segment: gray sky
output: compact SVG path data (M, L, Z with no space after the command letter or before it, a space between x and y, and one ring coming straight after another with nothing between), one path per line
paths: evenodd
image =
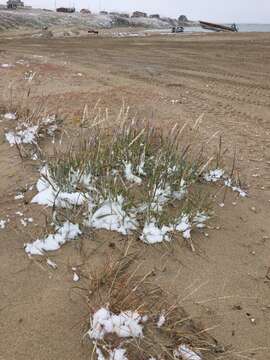
M186 14L190 19L199 20L199 19L225 22L270 23L270 0L170 0L166 1L162 0L56 0L57 6L71 6L75 4L76 8L88 8L94 11L101 10L119 10L123 11L142 10L151 13L159 13L166 16L176 17L181 14ZM55 0L24 0L26 4L36 7L41 7L54 8ZM5 0L0 0L0 4L4 4Z

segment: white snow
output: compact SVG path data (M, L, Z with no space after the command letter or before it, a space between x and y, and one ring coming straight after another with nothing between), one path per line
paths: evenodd
M86 199L86 196L81 192L70 192L72 193L65 192L61 192L56 185L51 177L47 167L45 166L41 171L41 177L38 181L36 186L38 191L38 194L34 196L31 202L52 207L54 205L57 207L68 208L74 205L77 206L82 205Z
M15 200L19 200L24 198L24 194L22 193L20 193L14 197Z
M126 350L121 348L116 348L118 349L110 350L109 351L109 359L107 359L108 360L128 360L128 358L124 355L126 354ZM96 348L96 352L98 360L107 360L104 356L101 350L97 347Z
M179 357L181 357L182 360L202 360L202 358L196 353L190 349L187 345L183 344L184 345L180 345L177 350L174 351L174 356Z
M166 320L165 313L166 312L162 311L157 322L157 327L159 328L161 327L165 324Z
M0 67L5 68L9 68L13 66L12 64L2 63L1 65L0 63Z
M48 258L47 257L46 263L47 261L47 265L54 269L57 269L57 264Z
M91 319L91 328L87 333L91 339L99 340L104 338L108 334L114 333L119 337L125 338L132 337L143 337L143 327L140 323L142 319L140 315L136 312L130 311L121 312L118 316L105 308L100 308L93 316Z
M158 226L155 219L153 219L149 222L145 223L142 235L140 237L141 240L146 243L149 244L159 243L164 241L170 241L170 238L167 233L173 231L173 227L169 226L162 226L160 229Z
M154 198L153 202L158 208L160 205L161 209L163 204L164 204L170 199L171 195L171 189L169 185L164 186L166 187L157 187L154 191Z
M142 179L139 177L133 174L132 168L132 164L131 163L127 163L126 162L124 171L125 177L128 181L138 184L140 184L142 183Z
M5 134L6 139L10 144L12 146L16 144L32 144L36 143L38 137L42 135L39 134L39 126L24 122L22 122L17 126L15 131L10 131ZM55 123L56 119L55 115L51 116L41 119L40 123L44 125L49 125L47 129L47 132L49 136L53 136L58 127ZM13 118L9 119L11 120L15 117L16 120L16 114L14 114L10 113L9 116Z
M58 128L58 127L56 123L56 115L54 114L55 115L50 115L46 117L41 120L41 123L45 125L49 125L47 129L47 133L49 136L53 136L55 132Z
M204 179L208 182L216 182L222 179L224 174L225 173L223 169L222 169L216 168L218 169L211 170L207 173L204 175Z
M191 225L190 220L188 215L184 214L177 220L175 227L175 230L181 232L183 236L185 239L189 239L191 236Z
M4 114L4 119L7 120L16 120L16 114L14 113L9 112L9 113Z
M225 186L226 186L232 189L232 191L237 192L238 192L241 197L246 197L247 195L248 194L239 187L235 186L232 184L232 180L230 179L228 179L224 181Z
M21 224L25 227L27 226L27 222L23 219L20 219Z
M124 355L126 354L126 350L121 348L117 348L119 349L115 349L112 351L110 351L109 356L109 360L128 360L128 358Z
M216 182L220 180L223 180L225 186L231 188L233 192L238 192L241 197L246 197L247 195L247 193L239 187L234 185L233 184L233 180L225 175L225 171L221 169L214 169L216 170L212 170L208 173L204 175L204 179L208 182Z
M88 221L87 220L86 225L97 229L105 229L111 231L115 231L119 232L124 235L128 235L132 230L135 230L138 225L134 215L128 216L126 212L123 210L124 200L122 196L118 196L116 200L114 201L110 199L105 200L101 205L94 213L95 214L90 214Z
M190 216L184 213L176 220L174 225L170 224L166 226L165 224L160 228L157 224L156 219L151 219L151 221L145 223L143 231L140 237L141 240L148 244L152 244L159 243L163 241L170 241L171 239L168 233L175 231L181 232L184 239L190 239L191 235L192 225L196 226L197 228L201 228L205 227L205 222L210 218L207 214L203 212L197 212L197 213L192 220Z
M205 213L203 212L197 212L196 216L193 219L193 224L195 224L197 228L204 228L205 226L205 222L211 218Z
M33 218L23 218L25 219L20 219L21 224L25 227L30 223L34 222L33 221Z
M30 255L43 255L45 251L53 251L58 249L64 244L68 241L72 240L81 234L78 224L73 224L68 221L66 221L62 226L58 228L56 233L49 235L43 239L37 239L35 242L26 244L25 247L25 251Z
M1 220L0 218L0 229L4 229L6 225L6 220Z
M79 275L75 272L73 274L73 280L74 282L78 282L80 279Z
M181 179L180 188L178 191L173 191L172 196L174 199L178 200L182 200L185 196L187 192L187 188L186 183L184 179Z
M5 134L6 139L9 143L12 146L16 144L30 144L35 143L38 131L38 126L29 126L31 127L27 127L23 130L20 130L16 132L11 131Z

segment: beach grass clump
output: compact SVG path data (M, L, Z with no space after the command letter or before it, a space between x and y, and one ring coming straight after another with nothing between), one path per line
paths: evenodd
M207 184L219 182L235 191L240 191L222 169L215 169L213 162L214 156L210 156L199 140L197 128L198 121L192 126L185 124L181 127L176 125L164 130L146 121L139 121L129 117L129 111L123 108L116 120L112 121L100 112L91 119L84 116L78 128L61 140L60 144L55 144L53 153L46 160L41 171L41 176L37 183L38 193L31 202L52 207L55 214L63 209L71 214L66 218L73 223L74 214L80 208L79 226L82 231L85 227L119 232L123 235L134 235L147 244L169 242L174 239L184 238L194 250L191 238L191 231L204 228L212 213L213 198L210 194Z
M145 243L156 243L171 239L170 234L176 231L186 232L186 238L189 238L187 230L193 226L193 219L205 213L205 220L209 201L206 190L200 199L193 195L199 193L196 187L201 181L201 170L207 160L201 150L191 148L182 135L182 128L175 126L168 132L164 132L148 123L128 119L124 111L115 123L111 123L100 121L81 127L78 134L69 140L70 146L63 146L50 157L42 171L39 186L40 192L32 201L52 206L57 205L67 208L84 204L87 208L88 214L82 225L92 227L118 231L126 236L134 231L140 234L145 226L149 229L141 238ZM180 224L184 216L186 225ZM203 206L202 199L206 202Z
M153 273L149 272L145 275L138 275L136 270L132 272L129 268L133 259L124 252L119 260L108 259L105 265L90 272L87 277L89 280L85 289L87 293L87 301L89 308L89 318L86 324L86 337L92 346L92 359L125 359L134 360L140 359L144 360L155 359L193 359L197 360L217 358L216 352L217 342L207 334L205 330L198 326L176 301L171 301L166 293L158 286L153 283Z
M40 145L42 141L48 138L51 138L53 143L60 130L62 121L58 115L52 114L47 112L45 104L42 103L35 106L28 106L26 107L18 106L15 110L14 105L10 111L6 110L2 111L0 116L3 120L9 129L5 134L6 141L12 146L16 146L22 159L26 159L31 158L35 160L42 157L42 151Z

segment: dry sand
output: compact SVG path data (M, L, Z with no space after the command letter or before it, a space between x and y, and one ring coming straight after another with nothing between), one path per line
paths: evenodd
M219 197L215 206L216 216L208 230L209 236L195 235L194 242L197 251L193 254L184 243L172 245L170 250L159 247L151 247L135 242L133 248L142 251L142 270L146 271L154 268L156 276L153 280L174 295L179 296L185 309L233 353L227 359L240 358L249 349L249 359L265 360L270 358L270 281L269 276L270 255L270 34L220 34L173 36L151 36L131 38L81 38L45 39L0 37L0 62L16 65L10 68L0 68L0 86L3 105L10 101L12 88L14 102L20 98L29 84L24 78L25 72L32 70L36 75L31 83L32 95L37 98L46 96L49 106L69 116L78 116L86 102L92 107L100 98L100 105L109 108L112 113L116 113L124 100L139 117L152 118L162 127L173 121L184 123L187 119L194 120L204 112L201 138L207 138L218 131L222 136L226 149L225 162L231 163L235 148L237 152L237 164L242 180L248 185L249 199L240 200L235 194L227 193L224 209L219 207L223 193ZM27 184L34 184L38 176L37 169L28 163L22 163L15 148L10 148L4 140L4 130L7 125L3 121L0 125L0 219L9 215L11 220L5 229L0 231L0 359L7 360L90 359L89 346L80 344L83 334L82 326L87 319L88 312L85 300L73 287L71 266L79 266L83 269L103 261L104 255L117 252L126 239L115 234L100 232L67 245L50 256L58 265L58 270L49 269L44 261L28 259L22 246L42 233L45 220L44 210L38 206L29 205L28 201L34 193L27 193L24 200L14 200L15 193ZM21 211L28 217L33 217L36 225L22 226L16 211ZM15 64L19 60L25 60L24 64ZM108 246L113 242L117 247Z

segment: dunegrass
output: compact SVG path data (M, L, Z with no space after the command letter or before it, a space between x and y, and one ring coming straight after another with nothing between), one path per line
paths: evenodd
M205 185L213 168L213 159L217 158L220 163L220 155L207 157L198 135L197 129L200 124L201 117L194 124L174 125L171 129L164 131L145 121L140 121L130 118L129 109L123 107L116 120L112 121L107 115L97 111L89 115L86 108L78 130L59 146L55 143L54 154L48 158L41 172L41 177L37 184L38 193L31 202L53 207L54 211L61 212L60 208L66 208L66 218L74 224L74 208L81 207L79 222L80 228L87 227L117 231L124 235L134 234L144 242L148 244L167 242L180 235L189 242L192 248L191 231L196 228L203 228L211 215L212 199Z
M166 360L175 359L193 359L197 360L218 358L217 351L220 347L214 339L206 333L204 329L198 327L178 303L180 299L173 302L169 301L167 294L158 286L154 284L152 271L143 276L138 275L136 270L131 272L130 268L136 256L128 254L128 248L122 252L120 260L113 260L108 258L106 264L87 273L87 286L82 290L86 295L89 308L89 318L85 325L85 338L92 346L92 359L121 359L138 360L162 359ZM119 352L119 357L113 357L117 352Z

